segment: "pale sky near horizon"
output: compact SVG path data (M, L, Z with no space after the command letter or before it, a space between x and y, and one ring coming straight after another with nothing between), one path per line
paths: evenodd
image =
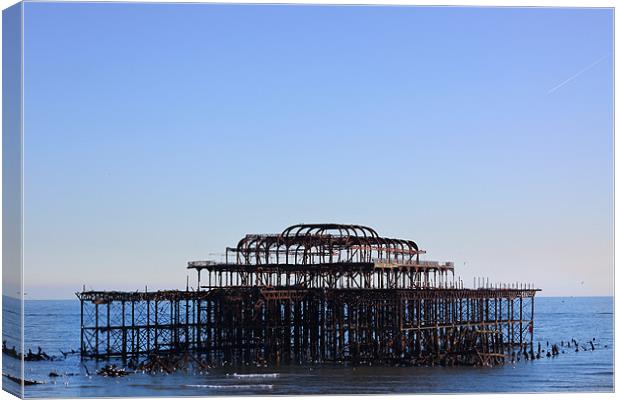
M490 277L491 282L533 282L547 295L613 295L613 72L612 9L382 7L91 3L25 3L25 200L25 298L70 298L84 286L99 290L185 287L186 261L212 258L247 233L274 233L299 222L340 222L372 226L383 236L413 239L427 252L426 259L455 261L457 274L470 286L474 276Z

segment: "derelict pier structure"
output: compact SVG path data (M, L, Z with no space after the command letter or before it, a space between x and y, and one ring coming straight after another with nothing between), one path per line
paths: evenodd
M289 227L278 234L247 234L234 248L227 248L223 262L191 261L187 267L196 271L198 287L194 289L148 292L83 291L77 295L81 303L81 358L135 360L146 357L184 354L204 365L266 365L318 363L425 365L492 365L500 363L515 351L533 354L534 298L537 290L531 284L493 285L479 279L474 288L465 288L463 282L455 277L453 263L420 261L421 250L414 241L381 237L371 228L355 225L325 224L302 224Z

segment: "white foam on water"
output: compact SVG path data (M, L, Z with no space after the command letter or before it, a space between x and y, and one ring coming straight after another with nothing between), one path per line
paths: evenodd
M272 390L274 385L268 384L259 384L237 385L223 385L201 384L186 384L182 386L189 387L203 388L218 389L265 389Z
M273 378L277 378L281 375L279 373L275 373L255 374L241 374L233 373L231 376L237 379L252 379Z

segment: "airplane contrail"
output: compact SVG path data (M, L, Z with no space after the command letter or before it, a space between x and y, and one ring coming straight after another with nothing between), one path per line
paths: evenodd
M608 55L604 55L595 61L579 71L578 72L562 82L548 91L547 94L550 94L554 92L568 83L576 78L596 65L608 57Z

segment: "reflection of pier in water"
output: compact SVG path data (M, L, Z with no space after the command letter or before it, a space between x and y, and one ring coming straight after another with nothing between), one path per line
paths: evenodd
M413 241L383 238L370 228L352 225L323 224L291 226L278 235L246 235L235 248L227 248L224 262L202 261L190 262L187 267L197 271L198 290L145 292L78 292L81 303L81 355L85 358L135 357L189 352L214 365L344 362L359 363L429 364L493 364L503 362L505 355L513 351L526 351L533 355L533 322L535 289L526 285L491 287L487 284L473 289L465 288L460 280L455 280L453 263L420 262L419 255L424 253Z

